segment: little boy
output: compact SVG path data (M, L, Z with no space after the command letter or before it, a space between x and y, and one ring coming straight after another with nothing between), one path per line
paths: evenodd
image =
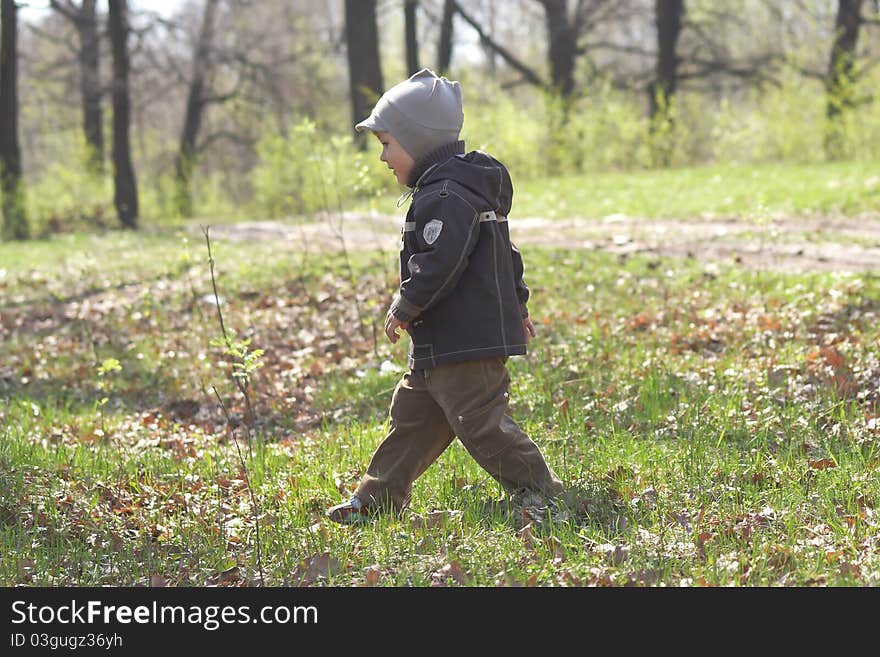
M409 502L413 483L457 436L474 459L511 494L525 490L554 496L562 492L562 484L535 444L507 414L509 379L506 361L509 356L525 354L527 341L536 334L527 312L528 289L523 280L521 253L510 243L507 220L513 193L509 172L498 160L478 150L465 154L464 142L458 140L463 120L461 84L424 69L388 90L379 100L368 118L355 125L357 131L371 130L383 146L380 159L388 165L400 183L412 189L412 201L405 219L400 257L400 286L385 319L385 333L393 343L399 339L398 328L410 333L409 368L397 386L391 402L389 431L374 455L351 500L328 509L327 516L339 523L358 523L376 511L403 509Z

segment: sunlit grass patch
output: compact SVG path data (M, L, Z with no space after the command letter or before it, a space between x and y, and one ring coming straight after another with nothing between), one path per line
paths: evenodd
M611 171L563 176L547 180L524 181L516 186L513 213L518 217L579 217L594 219L617 215L641 218L714 218L739 217L759 221L778 215L855 214L880 210L880 186L877 175L878 163L869 161L807 164L710 165L690 168L618 172Z
M276 585L482 586L877 585L879 572L877 515L880 420L880 292L876 275L791 275L651 257L624 258L600 252L524 247L531 315L539 330L527 357L510 359L512 415L537 443L568 487L556 510L514 505L457 442L415 483L410 510L357 529L327 524L323 510L351 494L387 427L387 406L405 360L406 346L377 339L392 288L383 255L360 254L347 267L341 256L303 257L280 244L217 243L218 292L227 325L265 351L251 381L256 420L247 445L244 402L231 382L229 356L212 344L219 330L205 252L179 234L156 235L139 247L129 234L107 234L99 243L104 252L131 256L85 263L60 242L42 267L36 246L5 267L10 291L0 307L4 337L0 354L0 539L4 549L0 578L5 583L57 585L148 584L157 576L170 585L259 584L256 538L258 520L264 581ZM58 295L26 282L37 271ZM228 408L230 425L217 404L218 393ZM249 485L259 503L255 521Z

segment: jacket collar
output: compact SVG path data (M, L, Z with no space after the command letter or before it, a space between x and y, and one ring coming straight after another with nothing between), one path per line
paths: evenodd
M417 188L425 176L438 165L456 155L465 153L465 143L462 139L454 142L450 142L430 152L415 163L414 167L410 174L407 186L413 189Z

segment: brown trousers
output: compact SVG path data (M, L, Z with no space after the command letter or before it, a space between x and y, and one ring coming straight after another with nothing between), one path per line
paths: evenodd
M391 403L389 432L377 449L355 495L367 506L392 506L399 511L409 503L413 482L435 461L457 435L474 460L510 493L523 487L553 496L562 492L562 482L545 461L537 445L527 436L507 413L509 398L508 391L510 380L504 357L498 357L440 365L432 369L407 371L397 385Z

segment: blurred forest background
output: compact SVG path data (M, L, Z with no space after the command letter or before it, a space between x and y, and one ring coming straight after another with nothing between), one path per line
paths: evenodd
M283 0L184 0L176 2L69 0L2 0L2 63L0 101L4 238L22 239L69 231L170 224L191 216L231 220L307 216L323 209L349 207L397 190L371 142L353 132L353 123L366 115L382 91L424 66L464 83L466 138L469 148L487 149L509 166L516 182L563 174L726 163L807 162L875 159L880 151L880 9L876 0Z

